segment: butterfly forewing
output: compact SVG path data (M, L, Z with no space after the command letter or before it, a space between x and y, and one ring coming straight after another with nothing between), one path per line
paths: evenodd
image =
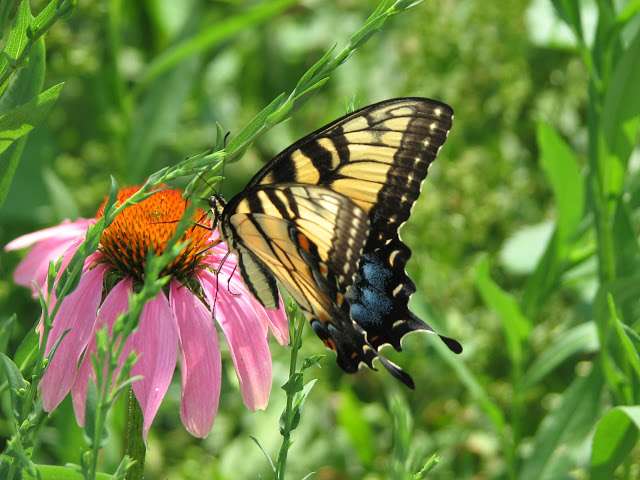
M409 216L411 207L420 193L421 183L426 176L428 168L446 139L452 124L453 110L447 105L433 100L417 98L402 98L383 102L363 108L311 134L282 152L255 177L252 183L267 184L285 182L294 182L324 185L350 198L368 213L371 224L371 248L382 244L395 236L398 228Z
M292 295L296 296L297 277L302 278L298 282L307 282L310 286L300 285L302 291L319 290L330 294L329 302L338 300L337 293L345 290L352 282L369 232L369 224L366 214L347 198L323 187L293 184L272 185L256 188L234 204L228 205L229 213L223 226L226 235L241 249L247 250L269 267L282 282L293 287ZM275 272L273 265L280 267Z

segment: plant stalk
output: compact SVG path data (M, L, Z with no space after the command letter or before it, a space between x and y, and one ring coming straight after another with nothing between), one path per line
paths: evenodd
M127 393L127 411L125 431L125 454L135 461L134 465L127 471L126 480L143 480L146 452L146 448L143 436L143 417L141 409L134 394L133 390L130 386Z

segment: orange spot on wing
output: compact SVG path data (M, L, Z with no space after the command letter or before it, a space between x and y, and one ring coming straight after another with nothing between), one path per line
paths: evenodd
M328 339L323 339L323 343L330 349L335 351L337 347L336 348L336 344L334 340L330 338L326 338Z
M297 238L299 246L306 252L309 253L310 251L310 244L308 238L304 235L300 233L298 233Z

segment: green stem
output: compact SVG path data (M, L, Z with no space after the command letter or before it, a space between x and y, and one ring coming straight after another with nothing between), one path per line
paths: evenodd
M281 425L280 429L283 439L279 451L276 463L275 480L284 480L286 471L286 464L288 455L288 451L291 445L291 434L295 427L295 414L293 406L296 393L293 389L286 389L286 404L285 409L281 417ZM297 361L298 353L302 344L302 334L304 327L305 319L301 314L297 320L294 314L290 320L290 332L291 352L290 357L289 382L298 374L297 369Z
M127 396L127 418L125 430L125 454L136 463L127 471L126 480L143 480L146 452L146 448L143 437L143 415L132 388L129 389Z

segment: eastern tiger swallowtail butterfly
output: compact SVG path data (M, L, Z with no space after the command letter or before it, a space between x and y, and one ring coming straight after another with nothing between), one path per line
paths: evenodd
M387 343L400 352L402 338L414 330L435 331L408 309L409 296L417 290L404 268L412 252L399 238L398 229L409 217L411 208L418 196L429 166L445 141L452 124L453 111L447 104L424 98L397 98L370 105L332 122L291 145L262 168L242 191L227 203L217 192L209 200L214 219L228 245L237 255L241 276L253 295L267 308L278 307L277 279L298 303L316 333L328 347L336 352L338 365L347 372L355 372L362 362L372 368L375 357L395 377L411 388L415 385L410 376L378 352ZM456 340L439 336L451 350L459 353L463 349Z

